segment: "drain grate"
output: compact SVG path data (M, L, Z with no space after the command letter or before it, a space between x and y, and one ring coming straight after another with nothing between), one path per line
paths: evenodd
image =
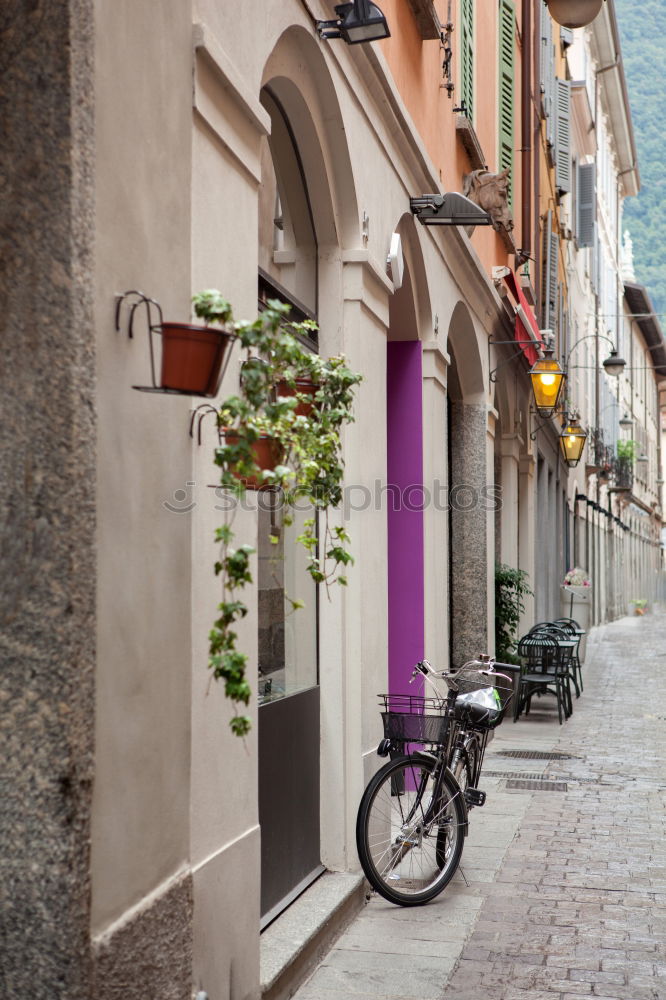
M515 771L493 771L484 769L482 773L483 777L518 779L523 779L536 781L553 780L550 775L543 773L539 773Z
M550 752L535 750L521 750L507 750L497 751L498 756L521 759L544 760L580 759L569 753L554 751Z
M506 781L506 789L524 789L544 791L557 791L566 792L568 788L567 782L563 782L548 780L536 780L531 778L529 779L511 779Z

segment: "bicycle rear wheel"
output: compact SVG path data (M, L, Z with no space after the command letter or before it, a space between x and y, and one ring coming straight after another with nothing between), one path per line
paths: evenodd
M356 830L358 854L365 874L372 886L387 900L404 906L419 905L428 902L441 892L453 876L459 864L464 841L466 814L459 788L451 775L446 773L435 802L435 759L415 754L396 758L380 769L370 782L360 802Z

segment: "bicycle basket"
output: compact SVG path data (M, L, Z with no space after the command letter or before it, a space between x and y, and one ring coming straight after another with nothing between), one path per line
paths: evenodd
M445 702L436 698L427 698L419 696L388 694L380 696L385 738L396 742L413 743L445 744L448 736L448 723L449 719Z

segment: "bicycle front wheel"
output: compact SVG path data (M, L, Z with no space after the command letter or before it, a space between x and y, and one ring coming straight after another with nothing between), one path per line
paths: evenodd
M452 878L459 864L463 846L466 818L460 790L452 776L447 771L437 791L436 772L437 760L416 754L394 758L380 769L370 782L360 802L356 832L358 853L365 874L372 886L386 899L394 903L407 906L425 904L440 893Z

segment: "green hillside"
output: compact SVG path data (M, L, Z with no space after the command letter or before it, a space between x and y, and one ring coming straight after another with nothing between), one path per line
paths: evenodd
M615 0L637 145L642 188L638 196L625 201L624 228L629 228L634 244L634 260L637 280L647 287L657 312L666 313L666 172L664 168L666 124L666 0Z

